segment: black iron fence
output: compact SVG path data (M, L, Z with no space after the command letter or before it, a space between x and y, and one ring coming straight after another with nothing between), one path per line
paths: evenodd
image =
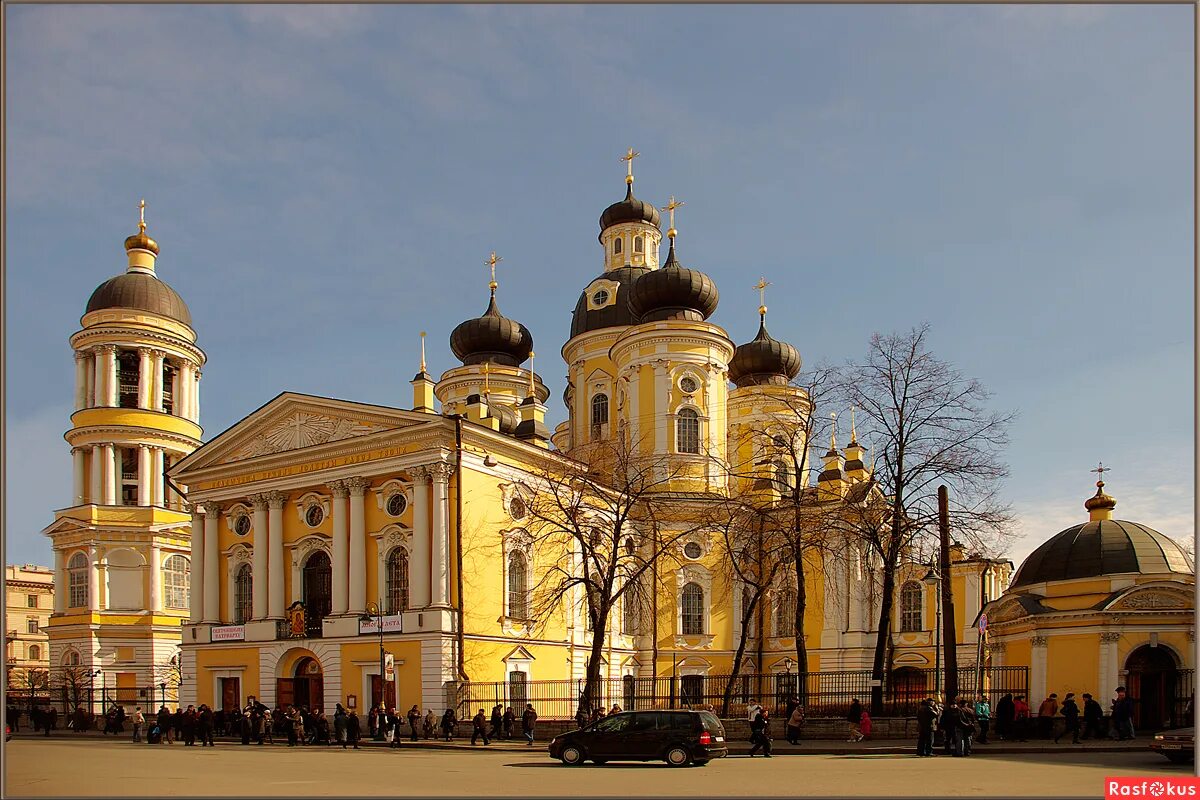
M22 727L30 724L31 712L36 708L52 720L55 728L60 730L85 729L102 729L104 715L109 709L119 706L123 707L127 715L132 713L135 707L140 707L144 714L156 712L164 703L173 711L178 704L178 690L175 686L159 684L147 687L55 687L39 690L31 697L29 691L9 690L5 697L5 706L20 713Z
M732 678L727 674L659 676L655 678L627 676L620 679L600 679L591 706L610 710L614 704L625 710L711 707L719 713L724 709L726 690L730 688L728 716L745 716L749 703L754 700L776 715L782 714L793 695L801 700L809 716L833 716L843 714L855 699L868 704L874 683L870 670L840 670L803 673L746 673ZM571 719L577 714L583 693L583 680L552 680L462 684L458 690L457 712L460 718L473 716L481 707L489 717L493 706L511 707L518 716L526 703L532 703L540 717L550 719ZM882 681L885 716L912 716L921 700L936 693L938 673L926 668L899 668ZM958 669L959 694L966 696L986 695L994 705L1004 693L1028 694L1028 669L1024 667L993 667L978 673L972 665Z

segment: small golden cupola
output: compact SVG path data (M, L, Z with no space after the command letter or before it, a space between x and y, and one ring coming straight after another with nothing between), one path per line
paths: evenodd
M831 413L831 441L830 448L824 456L824 470L818 475L818 497L822 500L839 499L844 496L845 482L842 466L842 460L836 444L836 413Z
M1116 505L1115 499L1104 492L1105 483L1102 479L1103 472L1108 471L1102 464L1094 472L1099 472L1101 479L1096 481L1097 490L1095 494L1085 501L1084 505L1089 514L1090 521L1113 520L1113 510Z
M157 242L146 234L145 209L146 204L144 198L139 202L139 217L138 232L126 238L124 243L128 259L128 271L154 274L155 262L160 251Z
M857 440L857 436L854 411L852 406L851 411L851 429L850 440L845 450L845 459L844 469L847 480L852 483L857 483L866 479L868 475L863 459L865 450Z

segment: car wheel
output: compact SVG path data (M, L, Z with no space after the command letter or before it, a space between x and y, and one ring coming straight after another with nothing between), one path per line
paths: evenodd
M690 760L690 755L686 748L679 746L674 746L668 750L665 756L666 763L671 766L676 767L686 766Z
M584 761L584 755L580 749L572 745L568 745L561 751L560 759L564 765L575 766L581 765Z

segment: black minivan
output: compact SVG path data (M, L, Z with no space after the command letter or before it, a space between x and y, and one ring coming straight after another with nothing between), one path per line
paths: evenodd
M715 715L706 711L673 710L623 712L606 717L580 729L567 732L553 739L549 746L549 755L568 765L578 765L589 759L596 764L603 764L610 760L629 760L640 761L663 760L670 766L705 765L710 759L727 756L728 752L723 726Z

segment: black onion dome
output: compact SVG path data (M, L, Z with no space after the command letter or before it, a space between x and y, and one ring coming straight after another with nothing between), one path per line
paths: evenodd
M112 308L131 309L149 312L181 322L190 327L192 323L189 309L179 294L166 283L153 275L137 272L127 272L107 280L94 291L87 302L85 313Z
M785 385L799 373L802 362L799 352L792 345L772 338L765 328L765 319L761 319L758 333L753 340L736 348L735 353L729 364L729 378L739 387L757 385Z
M592 281L604 279L617 283L616 298L614 302L601 308L588 310L588 290L582 292L573 313L571 328L571 338L593 330L634 325L638 321L630 306L630 297L633 286L639 278L651 271L649 266L626 266L603 273Z
M702 272L683 267L676 258L672 240L666 264L662 268L645 273L634 285L630 297L630 305L639 322L643 322L677 319L700 321L707 319L716 309L718 302L718 293L714 282Z
M659 210L651 203L637 199L632 193L632 184L628 184L626 197L621 201L613 204L606 208L600 217L599 224L602 231L614 225L629 222L639 222L646 223L658 228L661 219Z
M465 365L479 364L485 362L515 367L527 360L533 349L533 338L529 330L522 324L499 314L493 294L487 310L481 317L468 320L458 325L451 334L450 345L453 353Z
M1179 545L1167 536L1138 523L1119 520L1093 520L1064 530L1034 550L1017 571L1010 588L1031 584L1132 573L1158 574L1165 573L1195 574L1192 562Z

